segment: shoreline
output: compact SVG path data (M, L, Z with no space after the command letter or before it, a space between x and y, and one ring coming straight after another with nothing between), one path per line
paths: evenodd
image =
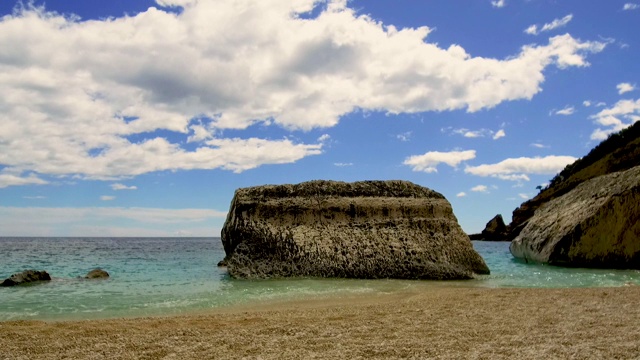
M636 306L640 295L640 286L569 288L482 288L436 287L428 289L414 289L384 294L356 294L345 297L273 301L257 304L242 304L184 315L96 320L50 321L25 320L0 322L0 359L18 359L81 358L102 359L264 358L433 358L439 359L472 358L536 359L541 358L637 358L640 353L640 307Z

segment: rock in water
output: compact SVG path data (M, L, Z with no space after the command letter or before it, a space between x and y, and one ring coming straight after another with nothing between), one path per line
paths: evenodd
M0 285L4 287L20 285L34 282L43 281L50 281L51 279L50 275L45 271L29 270L25 270L25 271L11 275L11 276L3 281Z
M469 235L472 240L478 240L501 241L508 241L508 231L501 214L498 214L486 224L485 229L479 234L475 234Z
M538 209L518 236L510 245L510 250L514 257L532 261L567 266L606 268L627 268L640 269L640 166L628 170L601 176L584 182L568 193L551 201Z
M312 181L294 185L270 185L237 189L221 234L226 256L226 265L231 276L238 278L294 277L299 276L365 278L441 279L468 279L477 274L489 274L489 269L459 225L449 202L439 193L406 181L366 181L350 183L331 181Z
M83 278L88 279L94 279L109 278L110 275L105 271L99 268L97 268L92 270Z

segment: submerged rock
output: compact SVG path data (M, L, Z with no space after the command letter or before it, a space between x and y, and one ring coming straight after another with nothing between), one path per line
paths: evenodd
M324 277L430 279L468 279L477 274L489 274L489 269L459 225L449 202L438 192L404 181L366 181L351 183L332 181L312 181L294 185L269 185L238 189L235 193L221 236L226 254L225 262L231 276L238 278L258 278L303 276Z
M83 278L88 279L96 279L109 278L109 273L99 268L97 268L92 270Z
M50 275L46 271L30 270L25 270L25 271L11 275L11 276L3 281L0 285L4 287L20 285L30 283L42 281L50 281L51 279Z
M601 176L584 182L568 193L551 201L538 209L510 246L510 251L514 256L525 260L567 266L606 268L627 268L640 269L640 166L624 171Z
M509 234L505 223L501 214L498 214L486 224L485 229L479 234L475 234L469 235L472 240L478 240L501 241L509 241Z

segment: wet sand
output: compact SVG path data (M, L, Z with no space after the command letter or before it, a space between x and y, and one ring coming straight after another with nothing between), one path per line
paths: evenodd
M563 289L497 289L441 288L376 295L365 295L343 298L267 303L252 307L237 307L212 310L206 313L181 316L128 319L53 322L25 321L0 322L0 359L310 359L391 359L395 358L452 359L640 359L640 285L616 288Z

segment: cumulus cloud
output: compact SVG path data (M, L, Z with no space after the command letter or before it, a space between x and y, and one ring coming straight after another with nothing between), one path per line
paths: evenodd
M471 187L471 191L476 192L480 192L487 193L488 191L488 187L484 185L478 185L472 188Z
M458 192L460 193L456 194L456 197L464 197L468 195L464 192Z
M397 139L403 142L406 142L410 140L412 136L412 132L410 131L408 132L403 133L396 135L396 137Z
M627 92L630 92L636 89L635 85L633 85L629 83L621 83L616 86L619 94L621 95Z
M547 67L588 67L587 54L602 51L606 43L577 40L568 34L550 38L546 45L524 45L519 53L500 59L473 56L457 45L444 48L428 41L430 27L398 28L374 20L349 8L346 1L318 2L314 0L280 1L221 0L217 1L159 0L158 5L184 7L179 11L151 8L134 16L86 21L28 6L0 19L0 148L0 165L18 174L35 174L31 181L46 175L91 179L114 180L162 170L221 169L239 172L268 164L290 163L322 152L322 143L303 144L288 140L257 138L243 131L254 125L276 126L293 131L336 126L341 117L356 110L376 110L391 114L462 109L473 112L513 100L530 99L540 91ZM237 138L224 138L225 129L237 130ZM312 18L299 16L323 6Z
M623 10L634 10L640 8L640 5L635 3L625 3L623 6Z
M442 163L444 163L454 168L464 161L474 159L476 156L476 150L468 150L465 151L437 152L439 151L428 152L422 155L416 155L408 157L403 163L405 165L411 166L413 171L420 171L428 173L437 172L437 166Z
M506 6L506 0L492 0L491 2L492 6L497 8L501 8L505 6Z
M122 190L137 190L137 187L135 186L127 186L123 184L117 183L111 184L111 186L112 189L117 191Z
M49 183L34 174L23 176L21 174L17 174L4 171L0 171L0 188L3 188L11 186L28 185L43 185Z
M583 101L583 106L588 107L590 107L592 105L591 101L587 100Z
M551 22L545 24L540 28L535 24L528 27L524 32L531 35L536 35L541 32L545 32L549 31L566 26L572 19L574 15L570 14L560 19L555 19Z
M595 129L591 136L591 140L604 140L612 133L617 132L628 127L640 119L640 99L634 100L622 100L613 105L613 107L604 109L591 117L599 127Z
M475 166L467 166L464 172L474 175L485 177L493 177L505 180L518 181L529 181L528 175L533 174L555 174L562 170L567 165L574 162L576 158L569 156L547 156L545 157L537 157L531 158L527 157L513 158L506 159L498 163L492 164L486 164Z
M495 140L505 137L506 135L505 131L502 129L498 130L493 136L494 141Z
M562 115L566 116L571 115L575 112L575 108L572 106L566 106L566 107L560 110L554 112L554 114L558 115Z

